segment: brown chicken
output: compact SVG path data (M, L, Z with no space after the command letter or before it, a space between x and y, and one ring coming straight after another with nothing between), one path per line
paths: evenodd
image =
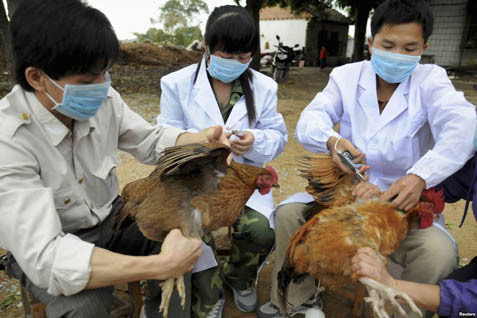
M306 189L315 199L316 205L309 210L315 214L291 237L282 269L278 276L279 282L279 292L282 302L282 312L287 304L287 289L291 281L298 281L303 274L307 273L320 280L321 284L331 290L336 290L343 286L356 282L359 278L352 271L351 259L360 247L370 247L383 256L387 256L397 249L401 241L405 238L410 227L419 216L417 206L408 212L400 211L393 207L390 202L380 201L376 199L355 201L351 193L353 185L358 182L353 175L343 173L334 163L329 154L318 154L311 156L305 156L298 159L300 174L310 182ZM426 192L427 196L423 195L420 200L428 202L422 206L429 210L435 209L434 199L441 203L440 193ZM373 306L373 307L378 315L382 314L382 309ZM364 284L369 288L370 283L364 280ZM417 307L412 303L413 308L418 311ZM372 285L379 284L373 280ZM377 297L387 297L381 294ZM400 294L399 297L408 297ZM395 293L392 298L396 297Z
M277 185L278 177L275 171L270 167L263 168L233 162L227 167L226 160L230 153L230 149L226 145L215 143L195 144L167 148L158 162L156 169L147 177L130 183L122 190L121 199L124 204L115 223L118 228L125 219L134 220L145 237L154 241L162 241L170 230L178 227L186 237L199 237L204 229L211 231L223 226L229 226L233 224L240 214L246 203L256 188L263 194L268 193L272 187ZM185 296L183 276L176 280L172 278L164 282L160 309L167 318L168 305L175 283L182 300L182 307L185 302Z

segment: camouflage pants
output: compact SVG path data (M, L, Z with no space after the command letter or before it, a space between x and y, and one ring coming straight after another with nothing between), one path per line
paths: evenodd
M223 277L219 267L216 267L192 274L192 311L195 318L205 318L208 313L219 299L222 289L224 275L228 284L237 290L242 290L252 287L256 278L259 267L264 261L274 244L274 231L270 229L268 219L258 212L250 208L245 207L242 213L234 224L231 242L231 254L225 263L223 269ZM217 259L214 240L210 233L206 233L203 238L203 241L212 248Z

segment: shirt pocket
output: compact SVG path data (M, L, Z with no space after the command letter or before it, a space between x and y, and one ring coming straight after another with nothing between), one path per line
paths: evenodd
M66 188L54 192L54 201L56 209L62 224L62 229L66 232L73 229L79 228L83 222L86 216L82 214L79 210L74 207L80 202L79 191L76 184L69 186Z
M119 194L119 184L118 179L116 173L117 167L121 162L118 153L114 153L103 157L103 159L97 167L92 173L95 177L90 183L86 190L88 193L88 195L92 200L96 206L101 206L108 202L111 199Z

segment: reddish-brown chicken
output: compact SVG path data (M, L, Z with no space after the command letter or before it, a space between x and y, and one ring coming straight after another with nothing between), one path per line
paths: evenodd
M418 206L407 212L396 210L389 202L380 201L376 199L356 201L351 193L353 184L357 182L352 175L343 173L333 162L329 154L318 154L311 156L305 156L298 159L301 175L310 181L306 189L315 199L317 206L311 209L318 212L291 237L287 252L285 262L279 275L279 292L282 298L282 310L285 310L288 286L291 280L298 280L301 274L308 273L320 280L321 284L332 290L336 290L343 286L357 281L358 277L351 270L351 260L360 247L371 247L381 255L386 256L392 253L406 236L411 225L418 217ZM427 209L434 209L432 194L430 198L420 198L428 202Z
M116 226L120 227L122 222L127 219L134 220L146 238L156 241L162 241L169 231L175 228L180 228L185 236L194 237L199 237L203 229L214 230L220 227L232 225L238 217L255 189L259 189L260 193L265 194L278 183L278 177L275 171L270 167L262 168L233 162L227 167L226 160L231 151L227 146L216 143L196 144L167 148L157 164L157 168L147 177L128 184L121 193L121 199L124 204L117 219ZM160 310L163 310L164 317L167 317L168 303L175 283L174 279L170 279L164 283ZM178 277L177 284L178 291L184 301L184 292L183 279Z

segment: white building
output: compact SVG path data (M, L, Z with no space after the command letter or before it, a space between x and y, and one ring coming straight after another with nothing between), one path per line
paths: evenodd
M348 28L351 20L347 18L337 11L333 9L326 9L315 12L310 11L295 15L290 10L278 7L268 7L261 10L260 15L260 31L261 53L268 53L276 51L276 46L278 42L276 35L280 35L280 41L284 45L292 47L298 43L300 49L305 48L306 64L316 66L319 61L319 51L321 46L325 46L328 51L328 55L327 60L329 65L342 64L345 58L348 34Z
M261 10L260 15L260 37L261 53L269 53L277 51L275 45L278 45L278 40L276 39L276 35L280 35L280 40L284 45L292 47L296 44L298 44L300 49L306 45L306 33L308 21L312 16L308 13L304 13L297 15L292 14L289 10L277 7L268 7Z

